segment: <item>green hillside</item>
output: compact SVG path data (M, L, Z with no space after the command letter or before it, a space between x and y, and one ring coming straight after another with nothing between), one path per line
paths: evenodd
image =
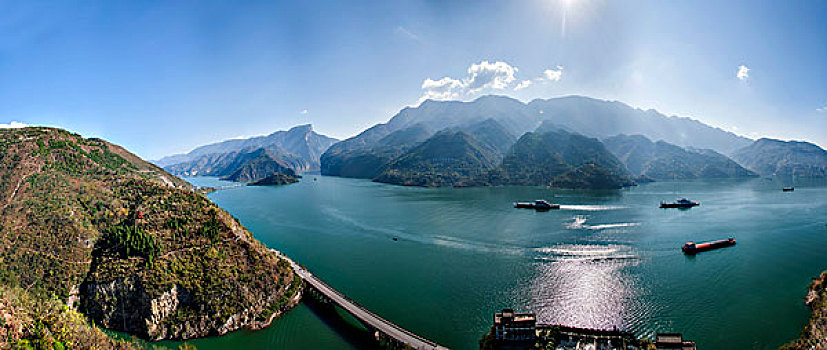
M520 138L505 157L501 165L489 175L490 183L496 185L514 185L547 186L567 188L613 189L633 184L623 164L596 139L560 130L541 132L527 133Z
M461 131L443 131L430 138L393 161L374 181L410 186L424 186L433 187L452 186L456 187L477 186L481 184L478 179L488 170L494 168L499 160L496 149L486 144L477 141L473 136Z
M5 268L0 273L0 282L8 288L22 287L38 298L49 296L86 316L97 325L114 330L124 331L150 339L181 339L224 333L241 328L266 326L271 316L288 308L301 285L288 264L272 253L230 215L196 192L185 182L146 162L117 146L98 139L86 139L63 130L47 128L0 129L0 260Z

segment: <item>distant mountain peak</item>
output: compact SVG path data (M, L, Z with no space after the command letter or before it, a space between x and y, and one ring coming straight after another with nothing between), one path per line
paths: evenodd
M316 171L320 169L320 156L329 147L338 140L314 132L311 124L301 124L286 130L278 131L266 136L259 136L250 138L229 140L198 147L189 153L163 158L155 163L176 174L196 174L216 176L225 176L238 170L241 165L231 158L239 156L239 152L247 150L267 150L268 158L282 165L286 165L297 172ZM266 166L275 167L275 163Z
M300 133L306 133L313 132L313 129L312 124L304 124L302 125L298 125L291 128L286 132L291 133L295 133L293 132Z

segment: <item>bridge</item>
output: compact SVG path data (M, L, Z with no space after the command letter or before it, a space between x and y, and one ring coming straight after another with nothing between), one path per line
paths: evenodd
M310 288L326 301L331 303L339 307L349 313L371 331L376 333L377 337L401 348L410 348L420 350L448 350L448 348L441 346L434 342L417 335L377 315L328 285L324 281L317 277L288 258L279 253L280 256L290 262L296 274L302 278L305 282L306 286Z

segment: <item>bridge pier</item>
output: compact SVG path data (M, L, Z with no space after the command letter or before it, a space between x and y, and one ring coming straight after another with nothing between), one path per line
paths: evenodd
M320 292L315 288L308 284L306 284L305 287L305 291L309 291L308 295L309 295L317 302L327 305L334 306L332 300L329 298L324 294Z
M378 344L381 349L396 350L413 350L414 348L407 344L400 341L377 330L373 331L374 338Z

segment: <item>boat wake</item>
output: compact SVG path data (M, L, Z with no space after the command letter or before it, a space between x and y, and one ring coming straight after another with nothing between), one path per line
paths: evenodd
M566 210L592 211L616 210L625 209L630 208L626 206L620 206L598 205L561 205L559 209Z
M572 222L566 225L566 228L571 229L603 230L610 229L617 229L633 227L640 226L640 223L613 223L593 225L586 225L587 216L582 215L578 215L574 217Z
M566 225L566 228L571 229L584 229L585 223L587 220L587 216L578 215L574 217L572 222Z
M640 226L640 223L615 223L613 224L609 224L593 225L586 227L587 229L594 230L601 230L608 229L623 228Z
M365 224L350 217L333 208L323 208L322 211L330 217L340 223L351 227L353 231L368 235L377 236L383 236L389 238L395 238L401 241L413 242L465 250L469 250L487 253L510 254L524 254L527 249L525 248L482 242L467 240L455 237L437 234L419 234L411 233L401 230L387 228Z

